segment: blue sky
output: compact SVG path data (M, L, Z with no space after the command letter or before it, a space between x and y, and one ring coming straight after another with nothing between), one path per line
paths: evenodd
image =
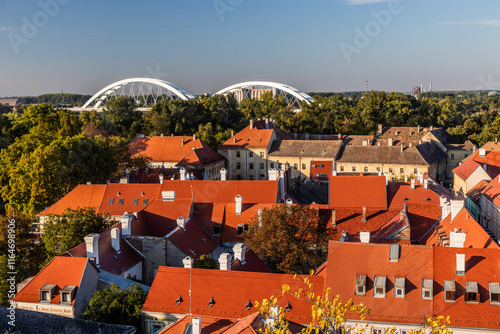
M390 91L409 91L411 87L423 83L425 89L432 81L434 90L500 89L500 0L402 0L398 1L370 0L145 0L141 1L113 0L100 1L90 0L0 0L0 96L18 96L60 92L92 94L111 83L124 78L153 76L176 84L195 94L211 93L235 83L251 80L265 80L285 83L305 91L342 91L364 90L366 79L370 89Z

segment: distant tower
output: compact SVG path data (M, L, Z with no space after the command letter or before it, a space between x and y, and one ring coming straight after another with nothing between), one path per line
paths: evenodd
M420 91L423 92L423 85L421 82Z
M368 82L366 79L365 86L365 92L367 95L368 89Z
M432 92L432 82L430 82L430 92Z

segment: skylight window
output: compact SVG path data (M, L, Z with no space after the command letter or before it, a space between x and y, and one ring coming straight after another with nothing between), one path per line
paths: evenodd
M114 203L114 198L110 198L108 205L109 203L109 205L113 205Z
M122 199L119 199L118 205L123 205L123 201L125 201L121 198Z
M136 197L133 201L133 205L137 205L138 204L138 200Z
M148 199L146 198L144 199L143 200L142 204L145 205L147 205L148 201Z

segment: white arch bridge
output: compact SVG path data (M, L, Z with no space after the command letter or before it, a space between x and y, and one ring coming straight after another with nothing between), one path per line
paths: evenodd
M181 87L169 82L163 80L151 78L130 78L115 82L105 87L91 97L83 106L81 110L91 109L100 110L105 107L106 101L112 98L123 96L128 96L133 98L140 109L146 110L159 101L163 99L169 99L173 100L178 99L187 100L194 99L195 96ZM275 82L261 81L250 81L229 86L214 94L226 95L232 93L240 103L243 99L254 98L259 99L262 94L270 92L274 95L282 95L288 104L300 110L300 102L310 103L313 100L311 96L291 86Z

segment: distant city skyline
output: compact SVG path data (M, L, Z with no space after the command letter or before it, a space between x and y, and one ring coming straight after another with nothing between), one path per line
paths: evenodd
M427 92L432 81L434 91L457 90L500 90L500 46L497 41L500 30L500 2L492 0L286 0L265 0L119 1L43 0L33 1L0 0L0 97L25 96L64 92L92 95L102 88L118 80L133 77L154 77L174 83L194 94L211 93L235 83L253 80L274 81L290 85L306 92L327 92L364 91L366 79L370 90L410 92L412 87L422 85Z

